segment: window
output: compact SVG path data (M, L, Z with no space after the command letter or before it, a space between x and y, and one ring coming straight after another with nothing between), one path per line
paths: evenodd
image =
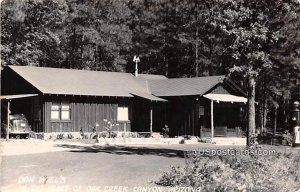
M69 105L65 105L65 104L61 106L61 120L70 120L70 106Z
M52 103L51 110L51 120L69 120L71 119L70 112L70 105L66 102L62 102L64 103Z
M59 112L60 114L59 105L57 104L52 104L51 109L51 119L54 120L59 120L60 118Z
M127 121L129 120L128 115L128 107L118 107L118 111L116 112L118 112L117 116L117 120L120 121Z
M205 111L204 106L200 106L199 109L199 116L204 116L204 109Z

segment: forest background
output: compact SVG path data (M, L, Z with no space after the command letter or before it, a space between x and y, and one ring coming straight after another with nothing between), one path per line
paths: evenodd
M134 73L133 55L140 56L139 73L163 74L169 78L180 77L193 77L215 75L227 75L247 92L250 104L248 116L254 115L254 125L249 125L257 128L284 129L288 127L290 120L291 102L299 97L300 88L300 3L296 0L149 0L8 0L2 0L1 5L1 69L8 65L26 65L46 67L125 72Z

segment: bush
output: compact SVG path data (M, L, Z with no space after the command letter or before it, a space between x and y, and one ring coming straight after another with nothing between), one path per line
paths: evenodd
M181 139L179 142L179 144L185 144L185 139Z
M60 135L59 133L56 137L56 139L60 140L63 139L64 139L64 134L62 132Z
M44 134L42 133L36 133L36 138L39 139L44 139Z
M108 134L106 132L102 132L99 134L99 138L104 138L108 137Z
M96 139L100 136L96 133L91 133L90 136L91 139Z
M94 134L97 136L95 137L104 138L115 138L119 135L115 132L102 132L98 134ZM93 136L92 138L94 138Z
M160 134L162 134L164 138L169 138L169 129L168 125L165 125L162 129L162 133Z
M73 139L74 137L70 132L67 136L68 139Z
M201 188L201 191L273 191L297 191L300 187L300 157L290 154L278 154L273 156L259 156L255 155L233 156L215 156L205 157L197 155L189 156L185 167L171 167L169 171L164 172L157 184L165 186L178 187L186 187Z
M115 132L110 132L109 135L110 138L116 138L117 137L117 133Z
M293 142L293 135L287 131L285 131L282 135L282 142L283 140L282 144L284 145L288 145L291 146Z

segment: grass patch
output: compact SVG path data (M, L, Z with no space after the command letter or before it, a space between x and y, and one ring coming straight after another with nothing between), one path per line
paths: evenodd
M271 156L261 156L254 154L235 156L205 156L197 154L186 156L186 165L183 167L172 167L163 173L157 184L159 185L173 187L184 187L201 188L201 191L271 191L296 191L300 189L300 155L289 153L278 153Z

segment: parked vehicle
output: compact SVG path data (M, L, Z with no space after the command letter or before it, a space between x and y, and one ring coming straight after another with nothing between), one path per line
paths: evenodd
M13 114L15 115L10 115L9 120L10 120L9 131L9 137L12 138L28 138L31 131L31 128L24 114ZM6 137L7 133L7 123L2 123L1 128L1 132L4 137Z

